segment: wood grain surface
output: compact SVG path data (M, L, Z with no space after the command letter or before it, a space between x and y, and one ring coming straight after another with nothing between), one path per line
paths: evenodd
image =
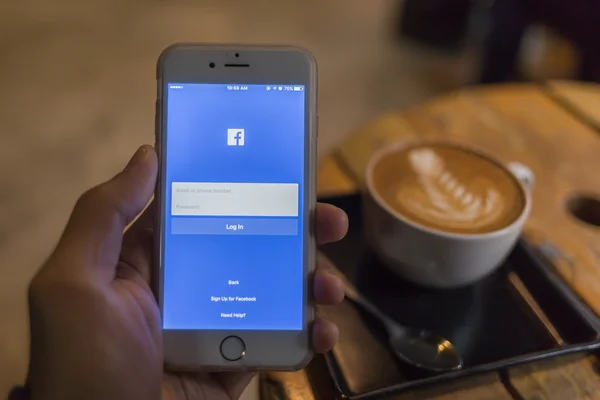
M344 177L339 182L344 191L360 188L367 162L374 152L392 142L437 138L468 144L492 154L506 162L516 161L527 165L536 175L532 212L525 229L525 236L532 243L553 250L548 253L562 276L596 312L600 314L600 228L585 223L574 217L568 208L569 200L583 194L600 200L600 137L590 121L594 115L594 99L600 99L600 89L592 85L588 87L563 82L552 86L522 85L476 88L446 95L405 111L387 114L367 125L343 142L336 152L321 162L324 166L319 173L320 189L331 195L324 182L336 182L341 173ZM433 389L410 394L401 399L433 398L438 399L534 399L559 400L600 399L600 378L595 370L596 360L590 356L569 362L535 364L523 366L507 374L503 383L500 378L454 389L442 394ZM549 92L549 88L577 88L577 91L568 91L569 105ZM580 112L573 112L574 105L579 106ZM593 111L584 116L584 109ZM581 99L576 93L583 93Z
M335 158L331 157L327 157L319 162L318 169L317 191L319 196L342 195L354 192L356 189L356 183L344 172Z
M580 356L571 361L551 359L540 363L523 365L510 371L510 382L515 391L521 394L524 399L539 399L590 400L600 398L600 379L595 366L596 361L593 357L584 358Z
M429 386L402 394L393 398L396 400L465 400L471 399L484 400L514 400L514 398L505 387L500 379L499 374L494 373L466 378L436 385Z
M547 91L560 103L566 108L574 113L580 119L588 123L600 132L600 85L586 83L567 81L553 81L546 84Z

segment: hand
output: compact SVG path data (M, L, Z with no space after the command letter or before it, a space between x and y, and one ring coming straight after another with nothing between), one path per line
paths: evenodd
M135 154L125 169L111 180L87 192L79 199L60 241L52 255L31 282L29 293L31 336L31 358L27 385L32 399L59 400L79 399L144 400L162 398L166 400L236 399L253 376L248 373L164 373L160 313L149 285L153 250L152 205L124 235L125 229L146 206L154 191L158 171L156 154L151 146L143 146ZM320 243L342 239L346 232L348 223L345 213L332 206L319 204L317 208L316 233ZM342 283L334 276L318 268L313 279L314 301L321 304L334 304L342 301L344 294ZM314 350L322 353L333 347L338 337L337 326L326 320L317 317L312 330Z

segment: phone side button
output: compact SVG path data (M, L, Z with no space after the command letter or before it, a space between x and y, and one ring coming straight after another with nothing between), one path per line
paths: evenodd
M236 336L229 336L224 339L221 343L220 348L221 355L228 361L235 361L239 360L245 356L246 348L244 341L240 338Z
M161 128L160 123L161 123L160 119L161 111L161 105L160 100L157 99L155 103L155 137L158 141L159 131Z

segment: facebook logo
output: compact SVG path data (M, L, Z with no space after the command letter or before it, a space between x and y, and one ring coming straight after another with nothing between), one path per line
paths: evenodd
M227 145L230 146L244 146L244 138L245 134L244 129L228 129L227 134Z

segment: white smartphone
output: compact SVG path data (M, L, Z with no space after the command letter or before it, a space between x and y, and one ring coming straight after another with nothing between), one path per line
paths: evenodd
M179 44L167 48L160 57L157 70L158 92L156 107L156 147L161 166L156 195L159 213L154 287L162 315L165 360L169 365L183 369L226 370L297 370L311 360L310 329L314 316L309 290L309 279L315 264L315 242L312 222L315 208L316 140L317 121L316 62L309 52L295 47L191 44Z

